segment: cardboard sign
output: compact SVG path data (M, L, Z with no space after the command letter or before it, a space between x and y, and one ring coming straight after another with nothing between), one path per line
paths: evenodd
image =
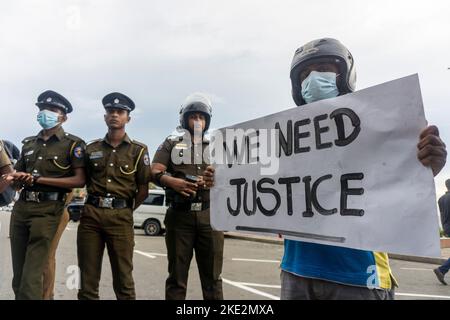
M416 157L420 131L426 127L418 76L413 75L350 94L305 105L215 131L212 135L211 158L216 170L215 186L211 191L211 224L216 230L282 234L291 239L359 249L411 255L436 257L440 256L438 222L434 181L431 169L424 167Z

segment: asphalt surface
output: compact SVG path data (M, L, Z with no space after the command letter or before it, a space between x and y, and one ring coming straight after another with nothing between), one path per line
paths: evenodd
M225 299L245 300L278 299L280 295L280 270L279 266L283 251L283 245L226 238L225 242L223 276L223 287ZM163 236L151 237L144 235L143 230L136 230L134 264L134 277L136 285L137 299L164 299L164 285L167 274L167 261L165 245ZM400 286L396 291L396 299L441 299L450 300L450 287L439 284L432 270L437 265L396 260L391 260L391 266ZM77 274L76 237L77 223L70 222L61 240L57 254L57 271L56 278L55 299L76 299L77 291L75 287ZM0 211L0 300L13 300L13 293L10 285L12 277L10 249L8 234L10 213ZM112 287L112 280L108 257L105 251L102 278L100 284L100 299L116 299ZM194 256L190 270L187 299L202 299L199 278Z

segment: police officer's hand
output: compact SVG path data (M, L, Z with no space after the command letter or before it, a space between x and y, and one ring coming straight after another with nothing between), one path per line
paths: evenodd
M170 187L179 193L186 197L194 197L196 196L196 192L198 188L198 185L187 181L183 179L176 178L172 178L170 183Z
M23 172L14 172L16 173L9 174L6 178L7 181L12 181L21 183L25 185L32 185L33 181L33 178L31 174Z
M429 126L422 131L420 135L420 140L417 146L418 148L418 158L423 165L431 168L434 176L438 174L444 166L446 162L447 152L445 143L440 139L439 135L439 131L437 127L432 125L433 126Z
M204 177L202 176L197 176L198 179L196 183L198 186L198 188L207 189L208 189L208 188L205 183Z
M210 166L208 166L204 172L203 175L203 179L205 183L205 187L207 188L210 188L214 186L214 179L215 171L214 167Z
M4 181L12 182L14 179L11 174L4 174L1 176L1 180Z

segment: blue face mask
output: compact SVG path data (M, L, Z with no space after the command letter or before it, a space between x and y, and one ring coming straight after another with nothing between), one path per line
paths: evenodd
M59 113L50 111L51 110L40 110L37 116L37 120L43 129L49 129L53 128L59 124L58 117L59 119Z
M309 103L325 99L336 97L340 94L336 84L336 73L332 72L322 72L312 71L305 80L301 83L301 94L306 103Z

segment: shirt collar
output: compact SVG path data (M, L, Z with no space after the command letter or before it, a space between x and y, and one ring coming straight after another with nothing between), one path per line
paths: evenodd
M57 130L50 138L54 136L60 141L64 138L65 134L65 132L63 128L61 127L60 126ZM43 139L43 131L45 130L41 130L37 136L38 139Z
M131 140L125 132L125 135L122 140L119 144L119 145L123 143L124 142L129 143L127 144L131 144ZM108 134L106 134L103 140L105 142L110 145L111 145L111 143L109 139Z

